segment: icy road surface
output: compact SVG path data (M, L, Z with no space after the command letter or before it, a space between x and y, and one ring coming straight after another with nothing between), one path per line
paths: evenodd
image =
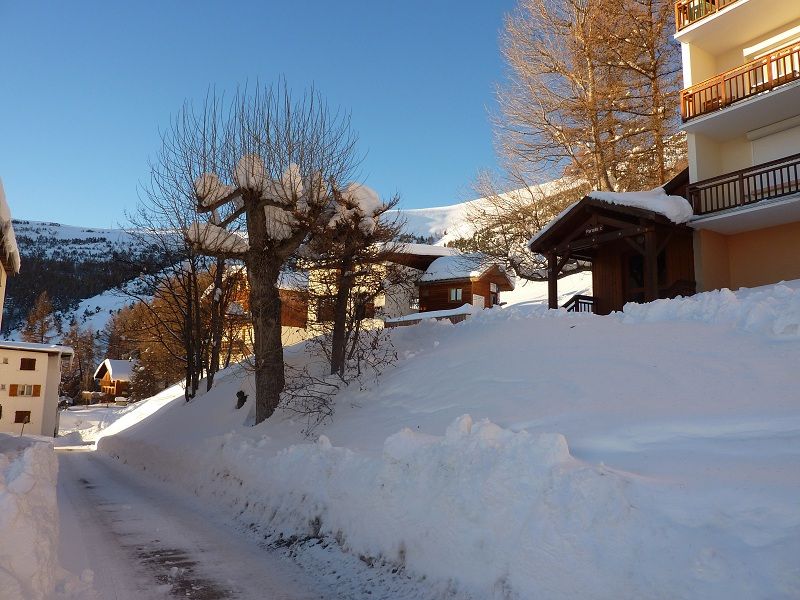
M59 552L62 565L77 576L91 568L97 598L104 600L138 600L180 598L207 600L228 598L270 600L300 600L326 598L337 595L324 591L295 565L275 555L235 529L191 498L174 495L159 484L146 481L131 472L119 472L118 468L89 451L59 449L58 496L61 534Z

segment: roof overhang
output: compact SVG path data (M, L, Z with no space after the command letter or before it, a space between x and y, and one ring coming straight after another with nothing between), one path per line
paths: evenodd
M547 229L529 243L528 247L533 253L544 254L552 252L572 238L578 240L596 240L598 244L614 238L609 237L615 228L620 231L630 228L644 227L646 225L659 225L679 229L686 229L685 225L678 225L659 213L639 208L610 203L586 196L558 217L556 222L551 222ZM612 228L605 232L586 230L587 221L594 216L599 222L608 224ZM574 258L590 260L594 253L593 244L589 244L585 249L570 252Z
M74 353L72 348L68 346L64 346L23 342L5 342L0 342L0 349L5 350L12 350L26 352L32 352L45 353L49 355L66 356L72 357Z
M794 194L790 196L771 200L761 201L748 206L740 207L694 218L688 223L693 229L714 231L721 234L728 235L791 223L800 221L800 194Z

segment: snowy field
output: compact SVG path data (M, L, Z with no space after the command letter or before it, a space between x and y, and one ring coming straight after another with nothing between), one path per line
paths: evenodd
M240 411L234 410L236 390L243 389L253 397L251 377L233 368L219 377L213 390L186 404L178 388L143 403L100 433L99 451L206 500L270 543L288 546L297 561L323 578L359 589L357 569L341 568L346 557L416 582L413 592L395 592L390 598L800 598L800 408L797 391L800 386L800 281L741 292L710 292L688 299L627 306L625 312L605 317L567 314L527 302L483 313L462 324L428 323L392 332L400 361L367 390L348 389L339 394L335 419L308 441L301 433L303 423L282 412L258 427L250 427L252 400Z

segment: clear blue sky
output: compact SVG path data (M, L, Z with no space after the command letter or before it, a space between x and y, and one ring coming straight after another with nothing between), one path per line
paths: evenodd
M14 217L108 228L124 222L124 211L135 208L138 185L147 179L149 158L159 150L158 132L186 98L201 99L210 84L225 90L247 80L269 82L284 74L290 86L299 89L313 82L330 102L350 109L367 158L362 167L366 182L383 194L401 193L403 207L444 205L465 199L476 170L496 165L487 110L494 107L493 89L504 73L497 41L504 13L513 9L515 0L322 0L211 2L167 0L160 2L0 2L0 171Z

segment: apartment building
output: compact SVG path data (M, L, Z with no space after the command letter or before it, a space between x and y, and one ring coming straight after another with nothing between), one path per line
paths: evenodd
M800 0L677 0L676 5L676 39L682 46L684 89L681 94L682 129L687 133L689 164L689 183L686 193L694 214L688 224L694 231L694 269L698 291L757 286L800 277Z

